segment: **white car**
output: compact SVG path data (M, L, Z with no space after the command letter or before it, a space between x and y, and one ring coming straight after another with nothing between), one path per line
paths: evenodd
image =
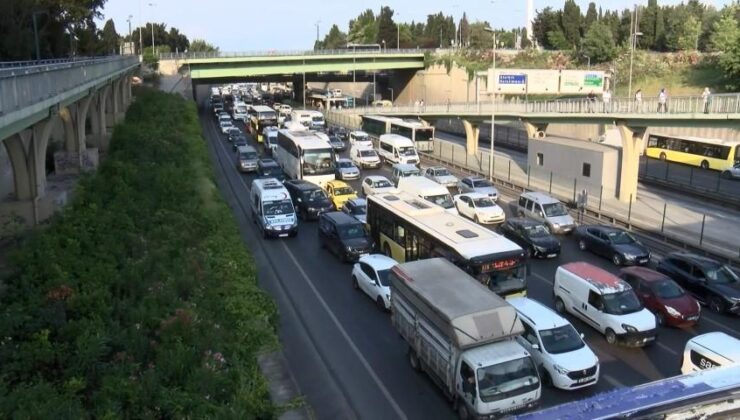
M390 310L390 304L391 294L388 277L391 268L398 264L394 259L381 254L369 254L361 257L354 265L352 272L352 282L353 288L361 290L366 293L369 297L375 301L379 309L386 311Z
M362 193L366 196L374 194L392 192L396 190L395 186L386 178L387 177L376 175L365 177L362 182Z
M477 176L467 177L460 180L457 185L460 193L464 193L475 192L487 195L495 201L498 199L498 191L487 179Z
M372 148L364 148L353 146L350 150L350 158L358 167L365 168L376 168L380 167L381 163L380 159L376 151Z
M281 104L279 109L279 113L283 115L289 115L292 111L292 107L289 105L285 104Z
M230 120L220 120L219 124L222 134L228 134L229 131L233 128L235 128L233 124Z
M494 202L493 198L485 194L472 192L461 194L454 196L454 202L459 214L463 216L471 219L480 224L492 224L503 223L505 220L505 214L503 209Z
M458 182L458 178L451 174L447 168L443 167L430 167L423 170L423 175L427 178L431 179L439 184L449 188L452 187L456 187Z

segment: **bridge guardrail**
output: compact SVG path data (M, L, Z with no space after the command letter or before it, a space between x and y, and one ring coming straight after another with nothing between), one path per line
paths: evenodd
M339 49L335 50L291 50L285 51L275 50L257 51L235 52L199 52L177 53L159 53L159 59L178 59L201 58L226 58L276 56L317 55L345 55L362 54L385 55L412 54L418 53L421 54L435 50L427 49L397 49L375 50L360 50Z

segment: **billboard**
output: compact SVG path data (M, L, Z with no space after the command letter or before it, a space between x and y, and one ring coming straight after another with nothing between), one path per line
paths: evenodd
M587 94L592 91L597 95L602 93L604 89L604 71L598 71L566 70L562 70L561 73L560 94Z
M488 69L488 90L490 94L492 85L497 94L521 95L525 94L544 95L575 94L581 94L585 95L592 91L599 96L603 92L605 84L605 75L604 71L556 70L514 69L497 69L494 74L493 69Z

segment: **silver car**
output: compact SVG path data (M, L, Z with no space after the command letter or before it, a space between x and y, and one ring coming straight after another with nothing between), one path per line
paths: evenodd
M346 201L341 210L346 213L354 217L363 223L367 223L367 201L363 198L357 198Z
M740 163L735 163L732 167L722 172L722 176L727 179L740 179Z
M359 179L360 175L360 171L358 167L349 159L345 158L337 159L336 166L335 178L340 180L344 180Z
M458 178L451 174L447 168L439 166L441 167L429 167L424 170L424 176L434 181L439 184L449 188L452 187L456 187L459 181Z
M482 177L465 177L456 184L461 194L462 193L466 193L475 192L489 196L492 200L496 201L498 197L498 191L488 180Z

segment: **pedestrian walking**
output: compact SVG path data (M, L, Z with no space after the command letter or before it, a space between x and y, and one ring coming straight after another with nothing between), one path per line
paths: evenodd
M642 93L641 89L638 89L635 93L635 95L634 99L635 99L636 110L639 114L642 110Z
M657 112L660 113L662 112L665 113L667 112L667 102L668 96L666 91L665 88L661 88L661 89L658 96L658 107Z
M711 92L709 88L705 86L705 88L701 95L703 103L703 113L708 114L709 112L710 100Z
M446 103L447 112L451 111L450 110L450 107L451 103L449 98L447 98Z
M587 103L588 113L594 113L595 95L593 91L590 91L588 95L587 96Z
M609 90L605 90L602 95L603 106L604 108L604 112L607 113L611 112L611 93Z
M420 102L421 111L424 112L425 103L423 99L421 99Z

